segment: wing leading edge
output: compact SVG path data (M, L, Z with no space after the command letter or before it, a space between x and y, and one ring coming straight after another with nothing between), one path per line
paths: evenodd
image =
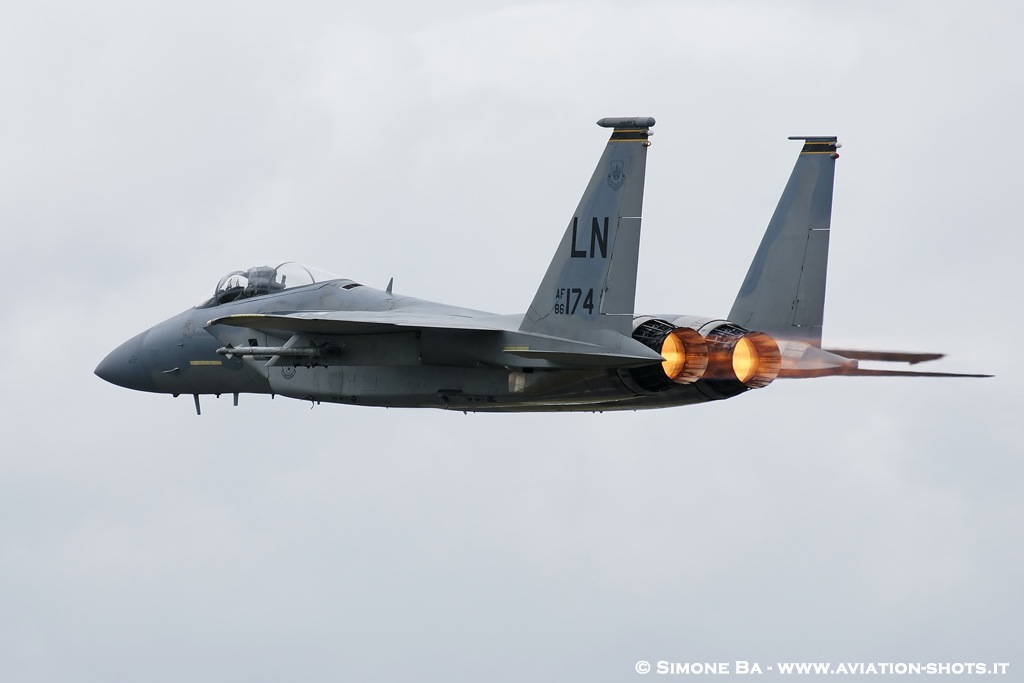
M419 315L407 312L385 311L300 311L302 312L266 314L261 313L229 315L209 321L210 326L223 325L247 328L271 332L303 333L333 335L376 334L408 330L432 329L492 331L505 329L477 318L443 314Z

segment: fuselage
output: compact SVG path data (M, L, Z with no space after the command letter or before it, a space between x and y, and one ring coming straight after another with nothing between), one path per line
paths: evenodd
M215 298L175 315L120 345L99 364L95 374L112 383L135 390L171 394L271 394L312 401L374 406L447 408L471 411L596 411L649 408L702 402L736 395L747 388L736 381L708 380L686 385L671 385L652 392L637 386L627 370L603 368L557 368L543 360L525 361L506 350L515 346L522 315L500 315L426 301L368 287L346 279L336 279L219 303ZM271 314L324 310L465 318L486 329L462 330L441 329L393 330L330 337L311 335L305 343L324 347L328 351L313 358L231 354L227 348L277 348L289 343L290 332L210 325L211 320L247 314Z

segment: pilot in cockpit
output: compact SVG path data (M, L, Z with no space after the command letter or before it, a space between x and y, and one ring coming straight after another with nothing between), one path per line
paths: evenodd
M333 275L319 271L314 272L304 266L290 262L286 262L276 267L262 265L243 270L234 271L222 277L218 283L213 297L200 304L199 307L207 307L282 291L286 289L312 284L317 282L338 278Z

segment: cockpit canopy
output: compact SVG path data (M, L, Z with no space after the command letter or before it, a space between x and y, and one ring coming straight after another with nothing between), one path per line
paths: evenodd
M196 307L203 308L215 306L233 301L240 300L335 279L337 276L292 262L285 262L275 267L263 265L251 267L246 270L233 271L222 277L218 282L213 296Z

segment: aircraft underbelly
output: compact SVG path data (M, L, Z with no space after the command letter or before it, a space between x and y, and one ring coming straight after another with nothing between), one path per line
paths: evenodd
M421 366L362 365L356 366L304 367L285 366L269 368L268 377L273 393L304 400L372 406L397 407L431 407L475 411L592 411L638 409L658 406L683 405L714 400L719 397L693 386L679 386L651 395L639 395L628 389L613 372L588 370L555 371L526 373L512 372L504 368L463 368L444 366Z
M355 366L301 367L286 366L269 368L269 381L274 392L285 396L320 401L381 406L443 406L454 403L496 402L509 394L508 371L502 368L457 368L438 366L359 365Z

